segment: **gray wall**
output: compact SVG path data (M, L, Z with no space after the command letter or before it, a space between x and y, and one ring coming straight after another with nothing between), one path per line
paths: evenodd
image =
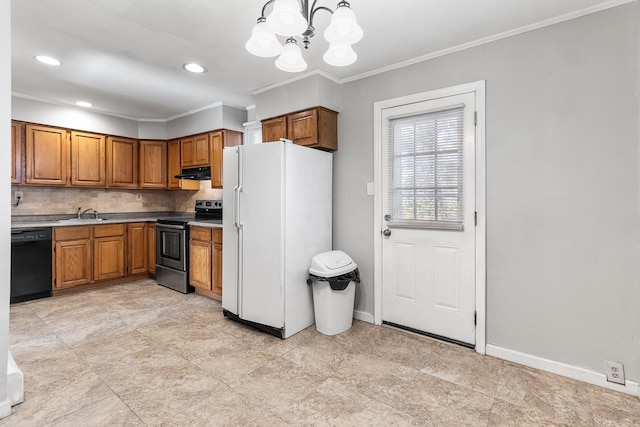
M322 106L335 111L340 111L340 85L337 83L319 74L313 74L308 77L255 94L256 103L255 114L256 120L262 120L275 117L292 112L306 109L311 107Z
M246 121L247 115L247 110L220 105L166 122L162 121L139 121L106 115L83 109L46 103L20 97L12 96L12 118L16 120L86 131L142 139L154 139L165 140L223 128L228 129L242 131L242 123Z
M99 114L89 110L51 104L14 96L12 100L12 118L16 120L80 130L134 138L138 138L138 121Z
M212 130L225 128L226 129L242 131L242 123L246 121L247 114L246 109L238 109L220 104L210 108L168 121L166 125L167 129L167 139L196 134Z
M334 247L348 252L358 262L363 280L358 289L356 309L373 313L373 198L366 196L366 182L373 181L373 102L479 80L487 82L487 340L490 344L603 373L604 359L624 363L628 379L640 381L640 210L638 82L640 6L635 2L594 14L343 85L339 122L339 149L334 159Z

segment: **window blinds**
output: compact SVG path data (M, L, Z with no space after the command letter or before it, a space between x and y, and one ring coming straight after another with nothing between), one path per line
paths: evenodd
M463 197L463 178L464 106L458 105L450 108L409 117L396 118L389 121L389 184L388 210L391 214L390 227L463 229L464 212Z

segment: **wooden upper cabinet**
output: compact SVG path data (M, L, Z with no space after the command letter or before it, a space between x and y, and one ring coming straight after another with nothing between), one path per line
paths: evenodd
M67 130L35 125L26 125L25 143L26 153L26 177L25 181L27 184L48 185L66 185L69 181L68 165L69 153L69 140Z
M310 109L289 114L262 121L262 134L263 142L268 142L277 141L281 138L286 138L292 140L294 144L330 151L335 151L338 147L337 138L337 112L321 107L316 107Z
M212 158L211 173L212 180L211 185L212 188L222 188L223 158L223 148L241 145L243 136L242 132L227 130L223 130L210 133L211 157Z
M138 141L133 139L109 136L106 141L106 169L107 187L120 188L129 188L133 189L138 188Z
M72 131L71 134L71 186L106 187L105 145L106 137L103 135Z
M200 190L200 185L199 181L177 179L175 176L181 173L181 140L172 140L167 143L167 162L168 181L167 188L173 190Z
M262 121L262 142L271 142L278 141L282 138L287 138L287 115L278 117Z
M167 186L167 145L165 141L139 141L139 187L151 189L165 189Z
M181 151L181 167L184 168L204 166L208 166L210 163L210 157L209 134L207 133L180 139Z
M331 151L337 150L337 113L333 111L320 107L287 115L287 136L296 144Z
M11 128L11 184L19 184L23 182L23 156L24 134L24 123L12 121Z

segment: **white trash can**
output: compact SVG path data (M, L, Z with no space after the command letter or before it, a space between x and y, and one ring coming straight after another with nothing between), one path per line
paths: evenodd
M309 276L307 283L312 286L313 300L316 329L321 333L327 335L335 335L344 332L352 327L355 293L355 283L360 281L357 265L346 253L337 250L321 253L313 257L309 271Z

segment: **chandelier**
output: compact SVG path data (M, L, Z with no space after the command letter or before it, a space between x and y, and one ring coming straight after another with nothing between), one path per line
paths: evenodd
M324 32L324 37L329 43L329 47L323 58L325 62L333 66L346 66L354 63L357 59L357 55L351 47L363 37L363 29L356 23L356 18L347 1L340 1L334 11L324 6L315 6L318 0L314 0L310 9L308 0L274 0L270 0L264 4L261 15L253 29L251 37L245 46L248 51L254 55L261 57L272 57L279 56L275 63L276 67L286 72L302 72L308 67L304 59L296 37L301 37L306 50L309 46L310 40L316 33L313 23L315 14L322 10L332 14L330 23ZM269 4L273 4L271 13L265 17L265 10ZM285 36L284 47L275 35Z

